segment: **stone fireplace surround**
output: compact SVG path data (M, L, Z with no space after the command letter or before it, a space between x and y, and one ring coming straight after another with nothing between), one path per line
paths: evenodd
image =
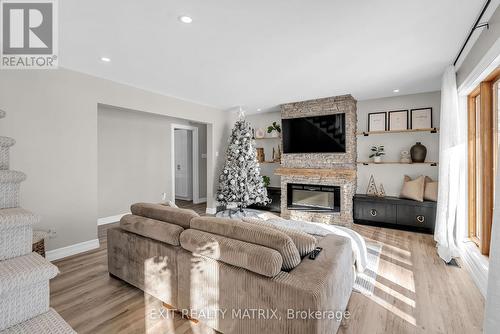
M346 153L316 153L294 154L283 154L281 167L276 170L276 174L281 176L281 215L285 218L311 221L352 227L353 221L353 199L356 190L357 174L357 144L356 129L357 125L356 108L356 100L350 95L339 96L306 101L286 104L281 105L281 118L284 119L315 116L320 116L341 113L346 113ZM288 209L287 202L287 183L293 183L332 186L340 186L341 190L340 212L317 212Z

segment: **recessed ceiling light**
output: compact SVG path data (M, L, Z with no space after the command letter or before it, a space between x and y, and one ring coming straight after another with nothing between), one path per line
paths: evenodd
M399 89L395 89L394 88L393 93L398 93L401 91Z
M261 108L258 108L257 111L260 112L261 110Z
M105 62L109 62L112 60L110 58L106 57L101 57L101 61Z
M187 24L192 23L193 19L191 17L187 16L183 15L185 16L181 16L178 18L180 22L185 23Z

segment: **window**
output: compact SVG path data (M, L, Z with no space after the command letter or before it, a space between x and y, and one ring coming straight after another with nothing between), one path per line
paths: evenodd
M469 238L476 243L484 255L489 255L495 188L495 178L497 166L497 157L499 153L500 119L498 104L500 69L497 69L478 86L468 97L468 174L469 196Z

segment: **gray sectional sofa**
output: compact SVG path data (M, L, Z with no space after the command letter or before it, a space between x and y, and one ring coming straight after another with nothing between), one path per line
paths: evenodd
M200 217L193 211L156 204L138 203L131 206L132 215L123 216L119 227L108 229L108 267L111 274L139 288L189 316L220 332L244 334L249 333L336 333L351 294L354 279L352 250L350 240L339 236L331 235L318 239L305 233L261 224L253 224L239 220L205 217ZM318 246L324 248L315 260L308 259L307 254Z

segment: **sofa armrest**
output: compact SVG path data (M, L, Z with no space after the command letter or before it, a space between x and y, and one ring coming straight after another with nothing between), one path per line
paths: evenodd
M353 258L351 244L351 240L347 238L335 235L329 235L318 241L318 247L324 248L314 261L305 257L299 265L290 272L282 272L273 279L277 284L287 288L292 295L300 295L308 306L316 310L327 311L344 311L351 295L354 281Z
M301 281L306 282L308 287L313 288L316 286L322 286L332 279L332 277L341 274L339 273L348 274L344 271L348 271L351 276L353 275L352 268L354 261L352 251L351 240L341 236L330 234L319 240L317 247L322 247L323 249L316 258L315 261L306 256L297 267L290 271L288 274Z

